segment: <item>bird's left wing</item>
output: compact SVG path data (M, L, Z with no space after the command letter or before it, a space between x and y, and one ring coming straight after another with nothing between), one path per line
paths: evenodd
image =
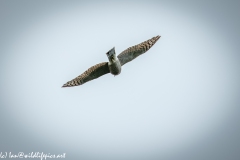
M144 53L150 49L157 41L160 37L161 36L158 36L154 37L137 45L133 46L128 48L122 52L117 56L121 64L121 66L122 66L127 63L131 61L140 55Z
M63 85L62 87L71 87L81 85L87 82L97 78L105 74L110 73L109 67L108 66L108 62L102 62L104 63L100 63L93 66L77 77Z

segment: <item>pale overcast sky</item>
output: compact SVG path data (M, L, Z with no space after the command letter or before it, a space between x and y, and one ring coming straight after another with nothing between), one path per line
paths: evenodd
M66 153L66 160L93 160L150 160L154 159L175 160L236 160L240 159L240 132L239 105L240 85L239 44L240 38L239 1L192 1L188 0L180 1L173 0L147 1L28 1L2 1L0 3L0 57L0 72L1 76L0 85L0 110L1 115L0 152L26 153L39 152L54 154ZM114 46L117 54L129 47L158 35L162 36L157 43L146 53L133 61L123 66L121 74L115 77L109 74L81 86L69 88L60 88L63 84L79 75L91 66L108 60L105 53Z

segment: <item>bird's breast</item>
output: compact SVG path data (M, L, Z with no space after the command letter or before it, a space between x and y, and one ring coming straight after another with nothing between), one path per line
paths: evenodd
M121 65L119 61L120 60L118 60L113 62L109 63L111 62L108 63L109 69L111 74L116 75L120 74L121 72Z

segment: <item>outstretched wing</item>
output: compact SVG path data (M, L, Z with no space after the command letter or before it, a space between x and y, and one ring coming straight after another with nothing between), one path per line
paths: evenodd
M105 74L110 73L109 67L108 66L108 62L102 62L104 63L95 64L97 65L93 66L77 77L63 85L62 87L71 87L81 85L87 82L97 78Z
M117 56L121 64L121 66L122 66L127 63L131 61L140 55L144 53L150 49L157 41L160 37L161 36L157 36L155 37L154 37L137 45L130 47L122 52Z

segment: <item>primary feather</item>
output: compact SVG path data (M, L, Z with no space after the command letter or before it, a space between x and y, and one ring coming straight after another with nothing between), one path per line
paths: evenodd
M157 41L160 37L161 36L157 36L155 37L154 37L137 45L130 47L125 50L117 56L122 66L127 63L131 61L140 55L144 53L150 49Z
M108 67L108 62L104 62L93 66L77 77L63 85L62 87L69 87L81 85L87 82L97 78L105 74L110 73L110 71Z

